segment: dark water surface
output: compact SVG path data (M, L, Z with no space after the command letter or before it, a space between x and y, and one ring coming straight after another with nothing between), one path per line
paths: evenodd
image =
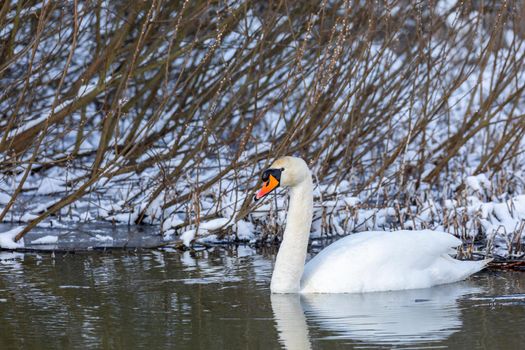
M483 272L465 282L428 289L399 292L316 296L270 295L269 286L274 254L243 247L217 248L194 253L169 250L120 251L67 254L48 254L0 252L0 349L86 348L101 349L276 349L421 348L490 349L525 349L525 273L507 272Z

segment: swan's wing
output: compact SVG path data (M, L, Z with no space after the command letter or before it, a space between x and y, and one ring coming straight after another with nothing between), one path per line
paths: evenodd
M470 272L475 266L459 265L465 263L450 258L447 254L452 248L462 244L460 240L447 233L427 230L421 231L365 232L348 236L336 242L323 250L306 265L302 281L302 292L356 292L418 288L428 287L432 285L456 281L465 277L465 273Z
M345 237L325 248L306 265L310 268L325 266L340 270L342 266L333 266L337 263L345 265L352 263L352 266L365 268L371 265L375 266L383 264L407 265L413 267L424 268L434 262L437 257L450 252L451 249L461 244L460 240L450 234L428 230L421 231L396 231L390 232L382 231L362 232Z

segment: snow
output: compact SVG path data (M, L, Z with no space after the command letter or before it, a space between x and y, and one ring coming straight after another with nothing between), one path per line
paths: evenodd
M79 88L78 95L79 98L89 94L96 89L97 85L97 82L90 82L84 85L83 85Z
M0 234L0 248L9 249L19 249L24 247L24 239L22 238L17 242L14 241L14 239L18 233L19 233L25 228L22 226L11 229L11 230L1 233Z
M162 224L163 231L167 231L173 227L177 226L183 223L183 222L179 217L177 214L173 214L166 218Z
M11 196L4 193L0 192L0 204L4 204L2 205L8 204L11 198Z
M203 222L199 225L199 229L200 228L211 231L213 230L217 230L224 227L229 223L231 223L231 219L225 218L217 218L219 219L215 219Z
M45 195L57 193L64 192L66 189L64 185L64 181L56 179L50 178L44 178L36 191L36 194L43 195Z
M434 9L450 39L433 35L423 52L430 61L405 65L409 57L376 39L362 56L370 59L345 68L344 56L337 64L342 75L351 77L328 112L334 118L307 148L315 149L321 143L331 144L327 151L312 157L312 168L317 175L328 156L344 154L355 159L350 169L342 169L335 163L324 178L316 178L315 218L311 237L333 236L368 230L416 229L440 226L470 242L479 234L494 238L498 254L506 254L507 242L520 234L525 210L525 201L518 196L525 193L523 151L510 161L501 160L501 170L482 168L485 173L479 174L478 166L506 130L510 130L525 110L521 95L509 103L504 100L520 89L525 73L505 57L522 57L524 40L506 25L501 29L505 39L511 46L487 54L486 69L477 65L488 43L489 32L474 23L482 23L476 11L464 11L457 0L438 0ZM121 164L116 150L130 134L138 113L144 112L136 136L137 141L155 136L155 142L142 153L139 148L134 162L151 161L152 165L138 172L133 171L110 178L106 176L89 188L87 195L59 211L57 220L47 219L38 227L56 227L58 223L85 222L100 220L133 225L144 208L144 223L158 226L168 240L181 234L203 242L218 242L219 230L226 234L224 241L240 240L255 241L267 236L261 232L272 229L268 239L285 224L287 201L282 191L258 206L239 222L237 214L274 152L275 142L288 134L290 121L309 112L308 87L318 86L325 54L331 54L330 47L316 46L313 66L295 76L295 65L284 63L269 75L259 74L260 80L252 82L250 76L237 73L253 71L248 62L237 67L227 65L234 55L243 56L263 40L264 24L258 14L249 9L237 27L218 41L214 38L203 39L187 57L203 60L207 52L197 50L202 45L218 45L216 52L211 49L209 71L198 78L206 88L220 74L223 64L236 79L223 81L212 104L196 104L192 97L181 106L176 96L187 87L180 83L167 98L164 110L142 109L140 95L134 104L134 93L144 88L143 79L131 79L118 99L132 103L120 116L103 163L118 160L112 170L117 170ZM34 170L43 163L48 164L30 174L19 197L3 222L29 222L70 191L74 191L90 173L91 152L96 152L101 138L101 123L107 115L101 106L113 89L102 85L117 82L122 77L111 73L124 62L117 62L106 71L81 81L82 71L94 58L92 31L82 31L64 87L80 85L78 93L54 108L56 113L101 87L100 98L69 114L64 123L53 123L43 141ZM419 115L433 111L430 124L422 130L425 138L407 144L402 159L403 165L419 166L422 155L426 158L421 170L424 176L431 171L434 163L446 155L440 145L465 124L464 120L491 100L493 82L505 78L517 67L515 82L503 88L483 115L497 115L451 159L436 186L419 182L417 191L412 178L408 177L406 188L397 187L400 160L384 169L382 179L370 179L370 185L357 194L353 192L366 182L403 138ZM13 136L47 120L54 102L54 89L50 85L62 72L63 59L47 63L41 58L58 56L56 39L70 37L71 26L53 27L60 22L50 21L50 31L58 33L42 42L35 54L35 66L44 67L43 75L28 77L35 105L22 107L9 136ZM229 106L245 83L266 86L254 101L247 91L246 106L233 105L224 129L204 140L206 147L199 147L208 115ZM356 134L340 135L340 124L354 113L367 124L366 114L378 115L391 111L391 132L386 125L378 125L372 139L355 139ZM5 205L22 179L31 151L17 159L12 175L7 173L0 180L0 205ZM79 151L89 154L66 162L53 162L71 154L83 115L88 118ZM229 129L248 127L254 127L246 143L222 142L231 136ZM399 84L399 90L392 90L397 101L379 100L386 76ZM145 56L141 65L146 82L158 71L146 69L159 57L156 52ZM233 162L241 165L204 190L199 188ZM8 111L15 103L17 84L7 84L8 91L2 108ZM423 77L433 77L427 101L422 95L418 81ZM283 58L303 44L300 37L284 45ZM179 134L178 113L186 113L186 105L193 115L184 123L185 132ZM185 56L173 61L173 72L192 67ZM6 68L6 82L25 74L16 66ZM393 16L404 18L406 7L387 3ZM467 33L477 33L474 51L462 44ZM188 194L190 199L165 209L165 202ZM118 25L107 11L101 18L102 22ZM274 33L278 43L290 37L288 33ZM22 13L34 13L37 6L23 5ZM26 20L17 35L32 31ZM323 81L318 91L332 97ZM467 189L457 196L455 190L462 182ZM458 69L464 61L468 75L462 76ZM204 149L188 159L186 155L197 147ZM418 20L409 15L406 25L414 26ZM363 43L348 43L348 53ZM523 149L524 141L516 140L515 149ZM177 79L165 80L168 91ZM28 66L26 58L20 56L19 66ZM81 21L81 29L90 27L91 21ZM181 174L178 178L165 178L174 171ZM287 25L282 15L275 26ZM202 217L219 217L195 224ZM15 10L9 10L6 19L14 18ZM195 96L207 91L197 86ZM511 155L506 145L500 155ZM289 85L297 78L303 84ZM165 189L158 194L154 191L164 185ZM290 149L297 149L292 137ZM18 53L25 46L16 44ZM172 130L158 137L161 130ZM438 72L440 63L447 68ZM184 51L189 43L183 39ZM317 39L307 34L308 41ZM39 88L33 89L33 79ZM349 144L353 153L347 154Z
M242 241L253 241L256 237L256 233L255 226L250 221L240 220L236 223L230 218L217 218L200 223L198 230L192 229L185 230L179 237L185 246L190 247L195 239L199 243L214 244L232 240L228 238L220 240L217 234L211 233L215 231L221 231L232 226L237 233L237 238Z
M515 209L517 214L524 219L525 219L525 195L518 195L520 196L516 196L513 200L513 205Z
M51 235L47 235L32 241L31 244L43 244L41 245L48 244L56 244L58 241L58 236Z
M485 189L487 190L490 189L491 185L485 174L480 174L476 176L468 176L465 180L467 186L474 191L480 192Z
M194 239L196 235L196 230L187 230L180 235L180 239L181 239L183 243L186 247L190 247L192 242Z
M359 198L357 197L344 197L344 199L343 199L347 206L352 207L353 207L357 206L360 202Z
M111 241L114 239L111 236L105 235L96 234L95 236L91 238L92 240L103 241Z
M28 222L33 220L37 218L38 216L38 215L30 213L24 213L19 219L20 222Z
M253 223L246 221L242 220L239 220L236 224L237 234L237 238L240 240L250 241L254 239L255 237L255 228L253 224Z
M441 15L445 15L456 5L457 1L455 0L441 0L436 2L435 11L436 9L436 14Z
M25 123L21 126L9 132L9 137L12 138L25 131L42 122L46 120L48 116L44 115L29 121Z

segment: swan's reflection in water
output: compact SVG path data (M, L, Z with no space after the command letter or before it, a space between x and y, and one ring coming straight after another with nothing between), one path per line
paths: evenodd
M279 335L279 339L286 349L292 350L299 349L311 349L310 341L308 331L306 320L301 304L300 295L296 294L271 294L271 304Z
M456 301L466 295L481 292L479 288L464 282L424 289L402 291L352 294L271 295L272 307L281 343L288 349L311 349L308 327L317 328L331 334L328 338L339 338L381 344L410 344L443 340L462 328L461 312Z

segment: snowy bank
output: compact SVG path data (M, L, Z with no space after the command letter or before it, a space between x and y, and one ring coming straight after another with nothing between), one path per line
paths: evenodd
M0 233L0 248L7 249L17 249L24 248L24 240L23 238L21 239L17 242L14 240L17 235L22 231L24 227L18 227L8 231Z

